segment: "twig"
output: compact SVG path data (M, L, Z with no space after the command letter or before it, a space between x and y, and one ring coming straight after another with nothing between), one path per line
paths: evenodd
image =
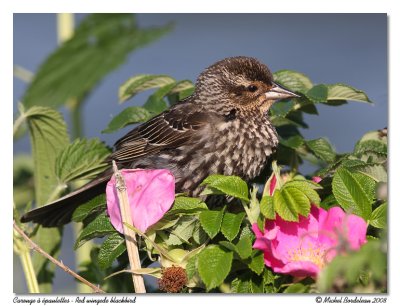
M81 282L92 288L95 293L105 293L105 291L104 291L97 286L91 283L73 271L68 267L50 255L41 248L28 237L20 227L16 224L15 220L14 219L13 226L14 228L31 247L40 254L47 258L48 259L53 263L72 276L77 279Z
M123 177L117 167L115 161L113 161L113 167L114 173L116 180L116 186L121 214L123 224L123 228L124 232L128 255L131 268L133 270L141 269L141 265L140 261L138 248L137 246L136 233L130 228L125 224L133 225L130 208L125 181ZM135 292L138 293L146 293L144 282L142 275L132 274Z

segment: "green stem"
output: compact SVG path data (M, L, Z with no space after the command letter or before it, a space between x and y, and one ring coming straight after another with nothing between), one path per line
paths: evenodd
M72 139L82 138L83 134L82 113L81 109L82 105L82 103L76 98L71 98L67 103L68 107L70 111L72 124L72 129L71 133Z
M91 261L90 254L91 250L94 246L94 245L93 241L87 241L87 242L76 250L75 255L75 261L78 269L80 265L81 265L86 262L90 262ZM78 293L90 293L92 292L90 288L83 283L79 282L77 284L77 289ZM82 228L82 224L75 223L74 225L73 223L73 230L75 239L76 241L76 237L78 237L80 232Z
M29 293L40 293L38 283L34 269L31 257L29 250L27 249L19 252L19 256L24 273Z
M25 278L29 293L40 293L38 282L33 264L29 248L25 245L17 231L14 228L13 235L14 248L14 252L18 255L23 269ZM14 207L14 211L16 211L15 206ZM15 228L15 220L14 222L14 226Z
M24 122L26 118L25 114L21 114L14 122L13 127L13 135L14 137L17 133L19 129L19 128L23 122Z

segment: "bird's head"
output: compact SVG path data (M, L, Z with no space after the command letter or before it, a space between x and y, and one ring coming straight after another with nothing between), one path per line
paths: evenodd
M273 82L273 76L268 67L254 58L241 56L235 57L227 58L217 62L202 72L199 77L196 83L196 94L200 102L208 104L214 108L222 111L230 109L234 109L242 113L250 113L261 112L261 114L265 114L274 102L281 99L291 98L299 96Z

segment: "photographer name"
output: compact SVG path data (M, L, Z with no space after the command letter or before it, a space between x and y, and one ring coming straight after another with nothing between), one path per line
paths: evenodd
M374 297L370 298L362 297L355 297L341 296L337 296L333 297L327 296L329 297L324 297L322 301L324 303L386 303L387 299L388 298L378 298Z

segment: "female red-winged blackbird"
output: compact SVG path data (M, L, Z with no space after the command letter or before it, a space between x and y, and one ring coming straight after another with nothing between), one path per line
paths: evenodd
M114 151L108 159L116 161L119 168L164 168L172 171L176 180L176 191L186 193L192 196L198 196L201 191L200 183L210 174L237 175L248 181L259 174L265 165L267 160L278 144L277 134L270 122L267 113L272 104L279 99L298 97L294 93L283 88L274 83L272 74L267 67L254 58L244 57L233 57L224 59L214 64L201 73L196 83L196 88L193 94L147 122L135 128L115 143ZM33 221L47 227L59 226L69 222L73 212L77 207L105 191L105 186L113 172L109 169L81 188L54 202L26 213L20 221L24 222Z

